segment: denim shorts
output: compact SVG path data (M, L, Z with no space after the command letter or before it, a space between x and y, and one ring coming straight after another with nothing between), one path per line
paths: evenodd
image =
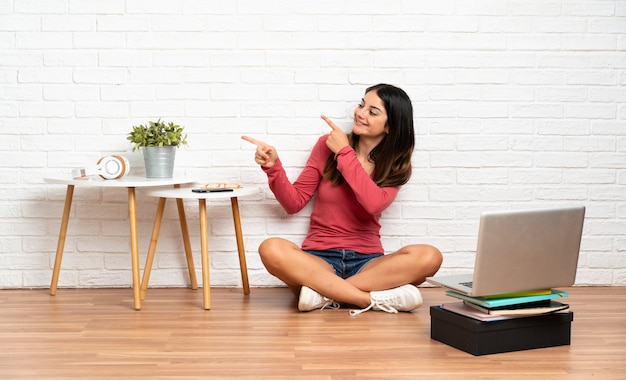
M306 250L306 252L323 259L327 262L334 268L335 274L345 279L355 275L369 262L373 259L384 255L382 253L370 254L363 254L352 250L334 249L330 249L328 250Z

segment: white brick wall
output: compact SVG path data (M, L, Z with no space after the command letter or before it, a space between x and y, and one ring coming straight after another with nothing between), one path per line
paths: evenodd
M307 228L309 208L295 216L286 216L267 189L265 176L253 162L253 147L238 138L244 133L276 145L292 179L298 174L313 143L328 129L318 117L324 112L347 129L351 112L367 86L383 81L403 87L414 101L418 136L413 178L383 217L384 244L389 251L409 243L426 242L440 247L446 257L441 273L464 271L472 267L479 213L486 210L585 204L587 211L577 284L626 286L626 1L603 0L361 1L170 1L0 0L0 288L48 287L66 189L42 183L45 176L68 174L70 169L90 164L103 154L124 153L139 174L143 165L140 153L132 152L125 138L131 126L159 118L185 125L191 147L177 151L177 173L207 181L226 180L264 187L264 194L240 201L251 283L254 287L279 284L263 268L255 252L260 241L275 234L300 242ZM60 280L61 287L129 286L131 281L125 189L103 191L76 188ZM229 204L211 203L209 209L212 285L240 286ZM174 204L169 202L151 281L152 286L183 286L188 283ZM142 262L146 252L157 201L139 195L138 213ZM187 210L198 272L200 268L196 203L188 203Z

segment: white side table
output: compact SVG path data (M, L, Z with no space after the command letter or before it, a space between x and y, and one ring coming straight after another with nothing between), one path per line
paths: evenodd
M67 185L65 203L59 235L53 272L50 289L50 295L56 295L58 280L65 242L66 235L73 195L74 187L97 188L128 188L128 203L130 230L132 273L134 300L134 308L139 311L141 307L140 286L140 274L138 244L136 212L136 188L160 186L178 186L196 181L181 178L155 179L138 176L126 176L119 179L105 180L97 176L77 179L67 178L43 178L46 183ZM186 229L184 213L180 218L182 229ZM192 266L189 271L195 282L195 273ZM189 263L193 264L191 260L191 250L187 254ZM184 211L181 200L179 208L179 213Z
M210 280L208 256L208 237L207 224L206 201L230 199L236 237L244 296L250 293L245 253L238 202L238 198L253 195L259 193L259 187L244 187L228 192L214 192L200 193L192 192L192 188L188 187L172 189L156 189L147 191L146 195L160 198L154 223L151 241L146 261L141 287L141 295L143 300L147 291L151 269L153 262L166 200L168 198L173 198L180 202L185 199L193 199L198 201L199 209L200 236L202 268L203 302L204 309L210 309ZM188 232L182 229L183 241L186 247L190 245ZM185 216L179 212L181 225Z

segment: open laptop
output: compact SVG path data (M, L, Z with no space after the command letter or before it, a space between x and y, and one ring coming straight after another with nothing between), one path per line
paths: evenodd
M438 285L472 297L571 286L575 281L585 210L584 205L566 208L487 212L481 214L475 263L474 273L455 275L430 277L426 279L429 283Z

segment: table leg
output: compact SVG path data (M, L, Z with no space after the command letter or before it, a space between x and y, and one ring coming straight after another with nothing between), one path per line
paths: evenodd
M178 209L179 219L186 257L187 263L191 286L192 289L197 289L198 285L197 282L193 257L189 236L189 234L186 217L184 209L183 199L176 199Z
M134 187L128 187L128 204L129 212L130 234L131 251L132 271L132 277L134 301L134 307L136 311L141 309L140 279L138 239L136 211L136 196Z
M250 292L247 267L241 225L240 216L237 197L231 197L231 203L234 225L236 236L237 245L239 258L240 270L242 279L243 289L244 294L248 295Z
M166 198L160 198L154 223L153 228L150 244L148 251L147 257L142 280L141 285L141 300L143 301L145 298L149 282L151 270L153 263L161 225L165 206L166 202Z
M74 189L74 185L68 185L66 192L65 202L60 229L53 271L50 288L50 294L54 296L56 293L64 248L71 207Z
M199 209L200 231L201 248L202 268L203 301L204 309L210 309L210 276L208 256L208 233L206 209L206 199L199 199Z

